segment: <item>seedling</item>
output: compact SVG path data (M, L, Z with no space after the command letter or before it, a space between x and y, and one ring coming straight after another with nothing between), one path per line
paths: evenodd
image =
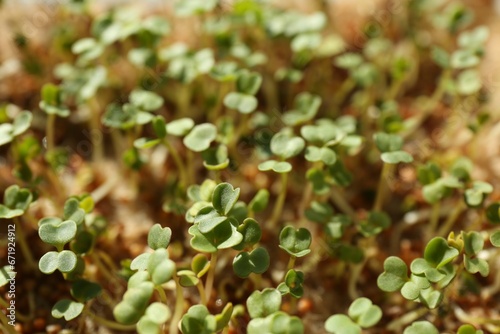
M377 324L380 320L382 316L382 311L379 306L374 305L370 299L363 297L361 297L352 302L348 311L348 316L341 314L330 316L325 323L325 329L330 333L342 334L355 333L361 333L363 328L368 328Z

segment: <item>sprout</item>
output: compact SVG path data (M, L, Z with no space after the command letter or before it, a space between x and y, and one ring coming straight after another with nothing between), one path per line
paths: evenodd
M379 306L374 305L370 299L362 297L353 301L348 310L348 316L340 314L330 316L325 323L325 328L329 333L342 334L361 333L363 328L367 328L372 327L379 322L382 316L382 311Z

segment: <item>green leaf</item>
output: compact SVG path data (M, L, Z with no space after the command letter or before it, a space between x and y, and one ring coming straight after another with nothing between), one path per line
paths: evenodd
M470 256L474 256L478 254L483 248L484 244L484 242L483 238L479 232L473 231L469 231L471 232L462 232L462 236L464 243L464 247L466 255Z
M283 159L288 159L299 154L303 150L305 146L305 142L302 138L294 136L290 133L285 131L280 131L279 133L275 134L271 140L270 147L272 152Z
M368 328L373 326L379 322L382 317L382 310L377 305L373 305L372 301L364 296L353 301L348 310L348 315L358 324L363 328Z
M500 222L500 202L496 202L491 204L486 208L486 216L489 221L494 224L499 224Z
M219 183L214 190L212 198L212 204L215 209L222 215L226 215L230 212L234 205L237 201L239 197L240 192L240 188L235 189L231 184L227 183Z
M367 220L362 221L359 227L360 232L366 237L376 235L380 233L391 225L391 221L389 216L384 212L371 211L368 216Z
M157 94L156 93L139 89L135 89L130 93L129 100L131 104L132 104L141 110L146 111L153 111L158 109L162 106L164 101L162 97Z
M38 233L42 241L46 243L50 244L58 248L62 248L65 244L72 240L76 235L77 230L77 226L75 222L71 220L67 220L59 223L48 223L44 224L39 227Z
M270 262L270 258L268 253L266 249L262 247L258 247L250 252L241 252L234 258L233 263L233 268L236 275L242 278L246 278L252 273L261 274L265 272L269 267Z
M62 299L57 302L53 307L51 313L54 318L60 318L64 317L65 321L69 321L79 316L82 312L84 308L84 304L70 300L66 299Z
M63 218L66 220L70 220L75 221L76 225L80 225L84 220L85 216L85 210L83 210L80 206L80 202L78 199L74 198L69 198L65 203L63 211Z
M3 123L5 124L0 124L0 146L8 143L12 141L14 137L13 134L13 127L12 125L8 123Z
M478 207L482 205L487 195L488 194L493 192L493 186L487 182L479 181L474 181L472 188L466 189L464 193L465 201L469 207Z
M459 255L459 251L456 248L450 247L445 239L441 237L435 237L428 243L425 249L424 254L424 259L436 268L438 269L443 266L452 261Z
M331 316L326 320L325 324L325 328L328 333L339 334L361 334L362 330L360 326L352 321L348 316L341 314L337 314L332 316Z
M336 162L337 156L336 158L336 153L331 149L327 147L321 147L321 148L314 146L308 146L306 149L305 156L306 160L313 162L321 161L327 165L332 165Z
M57 269L64 273L70 272L76 268L77 262L77 257L72 251L64 250L60 253L53 251L49 252L45 254L40 258L39 263L39 267L40 271L46 274L51 274Z
M384 272L378 277L377 282L378 287L382 290L388 292L392 292L397 291L401 289L408 279L408 268L404 261L399 258L400 257L392 256L387 258L384 262Z
M353 69L360 66L363 62L364 61L361 55L352 52L348 52L338 56L334 58L334 64L338 67L345 69Z
M167 248L170 243L172 232L169 227L163 227L159 224L154 224L151 228L148 234L147 243L148 241L148 246L154 250L162 248Z
M130 263L130 269L133 270L137 270L142 271L147 269L148 264L151 253L143 253L139 255Z
M403 140L401 136L393 134L390 134L382 132L379 132L374 134L373 138L378 149L383 153L389 152L400 151L403 145Z
M236 88L238 92L248 95L255 95L259 89L261 85L262 81L262 76L258 73L245 70L240 70L238 76L236 83Z
M176 275L178 276L180 285L184 287L192 287L197 285L200 281L200 280L194 272L190 270L179 270Z
M435 326L431 323L427 321L415 321L408 327L404 330L403 334L439 334L439 332Z
M142 137L135 140L134 139L133 145L135 148L140 149L146 149L151 148L155 146L160 143L160 139L156 139L146 138Z
M457 334L482 334L485 333L481 330L476 330L476 328L474 326L467 324L460 326L457 332Z
M154 129L155 134L159 139L163 139L166 137L167 133L166 124L165 120L163 116L159 115L159 116L154 117L152 121L153 131Z
M180 327L183 334L211 334L215 332L217 327L217 322L215 316L211 315L205 305L194 305L189 308L186 314L182 318Z
M301 298L303 296L304 288L303 290L304 277L304 273L300 271L295 271L294 269L290 269L287 273L284 280L284 283L288 289L287 289L289 294L290 293L293 297L297 298Z
M321 104L321 97L307 92L299 93L294 100L294 108L291 110L283 114L282 118L284 123L288 126L295 126L309 121L313 119L316 115L318 111Z
M266 189L259 189L259 190L252 200L250 202L248 206L250 210L256 213L264 211L268 205L268 203L270 195L269 191Z
M84 230L77 233L76 237L72 240L70 245L70 249L77 254L85 254L90 253L92 249L96 238L94 234L90 232Z
M237 231L237 227L229 220L227 220L220 224L208 233L201 233L197 224L190 227L188 231L192 237L190 243L195 250L202 252L213 253L220 249L230 248L239 244L243 239L242 234Z
M381 154L381 160L386 163L391 164L406 163L410 163L413 161L413 157L408 153L404 151L395 151L391 152L385 152Z
M229 217L223 216L215 210L215 208L209 206L199 210L199 211L195 218L194 223L197 224L199 229L201 233L207 233L211 231L216 227L227 220Z
M145 316L158 325L162 325L170 319L171 315L170 309L164 304L159 302L155 302L151 304L150 304L146 310L145 312Z
M158 286L167 282L172 278L175 272L176 268L175 262L169 259L168 251L163 248L159 248L154 251L149 258L148 261L147 269L151 276L151 279L154 284Z
M294 229L292 226L288 226L283 228L281 232L279 237L280 243L279 247L284 250L291 255L297 257L302 257L306 255L312 251L309 249L312 240L311 233L305 228Z
M216 327L216 331L218 332L224 329L229 323L231 319L233 312L233 307L232 303L227 303L226 305L220 314L215 315L217 325Z
M461 69L473 67L480 63L480 58L475 54L474 50L466 49L459 49L452 53L451 58L451 67L455 69Z
M125 325L131 325L137 323L144 313L154 290L154 286L152 282L141 282L133 287L130 287L130 282L128 288L123 297L123 300L114 307L113 311L113 315L118 322Z
M31 112L27 111L21 111L15 118L12 124L12 134L13 136L17 136L23 133L27 130L28 130L31 124L33 117Z
M4 196L4 205L0 205L0 218L4 218L8 219L20 216L25 212L33 200L33 196L29 190L25 188L21 188L17 185L13 185L8 187L5 191Z
M11 279L11 278L15 278L16 274L15 272L11 271L10 266L8 265L6 265L0 268L0 287L7 285Z
M314 168L310 168L306 173L306 177L308 181L312 183L313 187L313 190L315 194L323 195L327 193L331 190L331 184L332 183L328 182L327 175L327 173L321 169Z
M465 70L460 73L457 78L456 85L457 90L459 94L464 95L472 95L478 93L482 87L482 80L479 71L474 69L468 69L470 70Z
M228 158L228 149L226 145L222 144L215 147L211 147L206 150L202 152L203 162L204 167L210 170L219 171L224 169L228 167L230 162Z
M262 235L262 231L257 221L251 218L246 218L243 222L237 229L243 236L241 243L233 247L238 250L242 250L245 248L250 247L254 245L260 241Z
M99 284L88 281L84 279L78 279L72 283L71 290L71 295L78 301L83 303L98 296L102 290L101 286Z
M194 121L190 118L182 118L169 122L166 126L166 130L167 134L168 134L179 137L184 136L189 133L194 126L195 125Z
M268 160L258 165L258 169L261 171L267 171L272 170L277 173L287 173L291 171L293 166L289 163L285 161Z
M435 290L431 287L424 289L421 290L419 298L422 303L427 307L430 309L434 309L439 306L439 305L442 301L444 297L443 293L440 291Z
M500 231L494 231L490 236L490 241L494 247L500 247Z
M467 271L472 274L475 274L479 272L481 276L486 277L488 276L490 271L488 262L486 260L478 258L472 258L468 256L464 256L464 266Z
M209 148L211 142L215 140L217 135L217 128L212 124L208 123L204 123L195 126L191 131L183 140L184 145L194 152L200 152L205 150ZM167 127L167 132L169 132L168 129Z
M257 318L262 318L267 316L275 312L279 311L281 304L282 298L280 293L277 289L267 288L261 291L254 291L248 298L246 303L249 314L252 319Z
M256 110L258 105L258 101L256 97L242 93L236 92L229 92L225 97L223 101L224 105L228 108L236 110L243 114L247 114L251 113Z

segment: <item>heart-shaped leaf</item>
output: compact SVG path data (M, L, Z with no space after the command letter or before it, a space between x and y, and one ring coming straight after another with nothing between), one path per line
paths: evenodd
M76 198L69 198L65 203L63 211L63 218L66 220L70 220L75 221L76 225L80 225L83 221L85 217L85 210L83 210L80 206L80 201Z
M154 284L151 282L143 281L132 287L129 286L123 297L123 300L114 307L113 314L116 320L121 324L130 325L137 323L144 313L154 290Z
M198 251L203 252L212 253L220 249L230 248L240 243L243 239L242 234L237 231L237 223L229 219L215 227L214 229L207 233L200 232L197 224L190 227L188 231L192 238L190 242L191 246Z
M154 224L151 228L149 232L147 241L150 248L154 250L162 248L167 248L170 243L172 232L169 227L163 227L159 224Z
M289 163L285 161L268 160L258 165L258 169L261 171L265 171L272 170L277 173L287 173L291 171L293 166Z
M298 298L302 298L304 290L303 288L304 276L304 272L293 270L295 269L290 269L285 276L284 281L278 288L283 295L283 292L290 293L293 297ZM282 286L282 289L279 287Z
M165 283L169 281L173 276L175 272L176 268L175 262L169 259L169 255L167 250L163 248L159 248L154 251L151 255L148 260L148 264L147 269L151 276L152 282L156 285L160 285Z
M279 133L275 134L271 140L270 147L272 152L283 159L288 159L299 154L303 150L305 146L305 141L300 137L294 136L290 133L286 131L280 131Z
M435 326L431 323L427 321L415 321L408 327L404 330L403 334L439 334L439 332Z
M79 316L82 312L85 304L66 299L62 299L57 302L53 307L51 313L54 318L60 318L64 317L65 321L69 321Z
M386 163L391 164L406 163L410 163L413 161L413 157L408 153L404 151L394 151L390 152L385 152L381 154L381 160Z
M179 282L181 286L186 287L191 287L196 286L199 282L200 280L194 272L190 270L179 270L176 275L179 279Z
M39 228L38 232L41 240L58 248L59 249L61 248L75 237L77 230L77 226L75 222L71 220L67 220L65 221L51 224L51 223L42 224Z
M77 257L72 251L64 250L60 252L51 251L45 254L40 258L39 263L39 267L40 271L46 274L51 274L57 269L62 272L66 273L70 272L76 268L77 262Z
M201 209L196 216L194 222L199 225L198 227L201 233L207 233L211 231L216 227L229 219L225 216L223 216L214 208L209 206Z
M27 111L21 111L15 118L12 124L12 134L13 136L17 136L25 132L30 127L33 117L31 112Z
M306 255L311 251L309 248L312 240L311 233L305 228L294 229L293 227L289 226L283 228L281 232L279 237L280 243L279 247L284 250L291 255L297 257L302 257Z
M348 316L341 314L337 314L332 316L331 316L326 320L325 324L325 328L328 333L339 334L361 334L362 330L360 326L351 320Z
M229 323L231 319L233 312L234 309L232 303L227 303L226 305L220 314L215 315L217 325L216 327L216 331L218 332L224 329Z
M377 132L379 133L374 134L373 138L377 147L382 153L400 151L403 145L403 140L401 136L393 134L390 134L382 132Z
M348 314L357 324L363 328L368 328L373 326L379 322L382 317L382 309L378 306L373 304L371 300L365 297L361 297L353 301L348 310Z
M431 287L429 287L429 288L421 290L420 295L420 301L430 309L433 309L437 307L442 301L444 297L443 293L440 291L435 290Z
M435 237L428 243L425 249L424 254L424 259L436 268L438 269L443 266L452 261L459 255L459 251L456 248L450 247L445 239L441 237Z
M250 252L241 252L234 258L233 263L233 267L234 271L239 277L244 278L248 277L252 273L261 274L265 272L269 267L270 262L270 258L268 253L266 249L262 247L259 247Z
M230 212L234 205L237 201L239 197L240 192L240 188L234 189L232 185L228 183L220 183L214 190L212 198L212 203L214 208L222 215L226 215Z
M378 287L382 290L388 292L399 291L408 280L408 268L404 261L398 257L394 256L389 256L384 262L384 272L378 277L377 282Z
M267 207L269 198L270 195L268 190L266 189L259 189L259 190L252 200L250 202L248 206L250 210L257 213L258 212L262 212Z
M143 253L139 255L130 263L130 269L133 270L137 270L142 271L147 269L148 264L151 253Z
M191 131L183 140L184 145L194 152L200 152L208 149L212 141L216 139L217 133L217 128L212 124L208 123L204 123L195 126ZM168 133L168 127L167 130Z
M194 126L195 125L194 121L190 118L182 118L169 122L166 126L166 130L167 134L168 134L179 137L184 136L189 133Z
M180 324L180 328L183 334L210 334L215 333L217 326L217 322L215 316L211 315L208 310L206 306L202 305L192 305L189 309L185 315L183 316Z
M139 89L134 89L131 93L129 97L130 103L142 110L147 111L152 111L158 109L162 106L164 101L162 97L157 94L156 93Z
M71 294L74 298L80 302L85 302L99 295L102 290L101 286L99 284L88 281L84 279L78 279L72 283L71 290Z
M468 256L464 256L464 266L468 273L475 274L479 272L481 276L486 277L489 275L489 271L490 271L488 262L486 260L478 258L472 258Z
M258 101L255 96L237 92L229 92L225 97L223 101L224 105L228 108L236 110L243 114L247 114L251 113L256 110L258 105Z
M260 241L262 235L262 231L257 221L251 218L246 218L241 225L237 229L243 236L242 242L232 248L239 250L243 250L245 248L250 247L254 245Z
M333 165L337 159L336 154L333 150L327 147L321 147L321 148L314 146L308 146L306 150L305 155L306 160L313 162L321 161L327 165Z
M260 74L256 72L252 72L247 70L242 70L238 72L238 77L236 83L236 88L238 92L248 95L255 95L259 89L262 82L262 78Z
M490 241L494 247L500 247L500 231L494 231L490 236Z
M17 185L13 185L8 187L5 191L4 196L4 205L0 205L0 218L4 218L8 219L16 217L22 215L27 209L33 200L33 196L29 190L25 188L21 188Z
M275 312L279 311L281 304L282 299L281 294L277 289L267 288L261 291L254 291L248 298L246 303L249 314L252 319L257 318L262 318L267 316Z

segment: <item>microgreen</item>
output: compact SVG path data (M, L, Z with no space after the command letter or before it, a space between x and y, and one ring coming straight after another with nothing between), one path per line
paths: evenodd
M368 328L374 326L380 321L382 314L380 307L373 305L372 301L367 298L361 297L352 302L348 311L348 316L341 314L330 316L325 323L325 329L330 333L344 334L361 333L362 328Z

